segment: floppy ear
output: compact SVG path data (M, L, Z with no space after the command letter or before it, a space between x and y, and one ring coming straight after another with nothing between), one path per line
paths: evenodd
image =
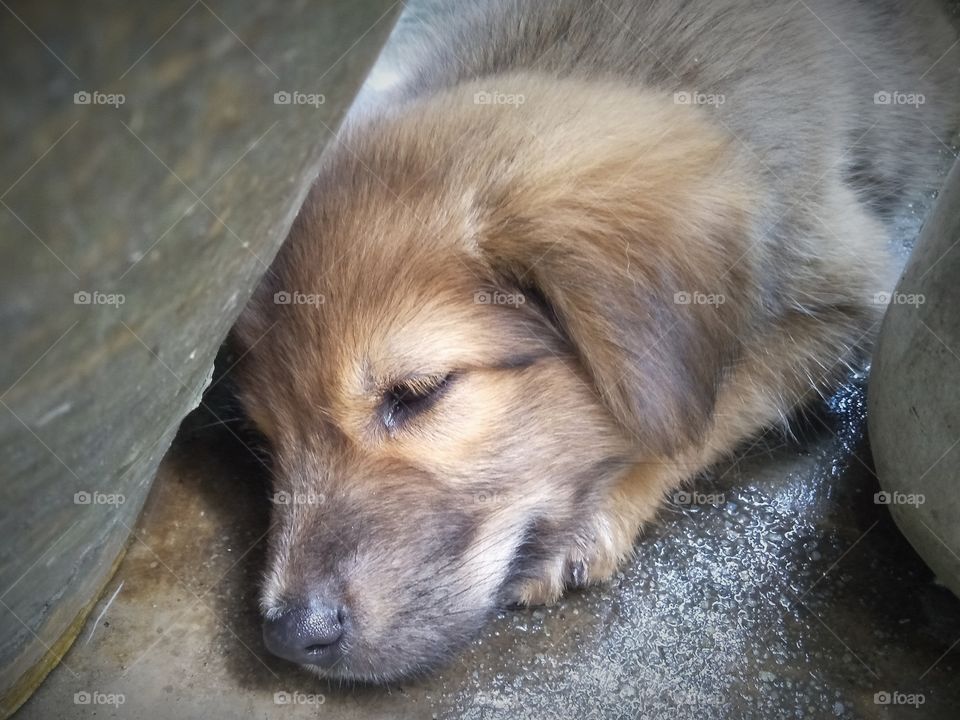
M709 425L722 375L740 352L739 334L752 294L748 196L723 147L692 134L663 138L659 149L651 143L603 142L576 155L578 165L537 167L502 185L491 205L491 218L480 247L486 262L502 282L533 289L549 306L548 316L568 340L610 411L650 455L669 456L702 440Z

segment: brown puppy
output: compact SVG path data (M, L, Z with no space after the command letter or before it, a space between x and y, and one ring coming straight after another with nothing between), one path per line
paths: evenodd
M243 357L237 379L244 406L271 446L278 500L263 598L265 643L275 653L339 677L380 681L427 669L447 658L502 604L551 602L568 586L604 580L628 557L637 534L669 491L834 382L866 346L884 308L874 298L890 286L883 226L867 205L930 181L931 162L953 114L955 65L945 24L927 3L792 2L753 3L746 0L492 2L441 5L413 13L393 52L416 69L387 103L357 113L338 136L285 246L237 326L235 338Z

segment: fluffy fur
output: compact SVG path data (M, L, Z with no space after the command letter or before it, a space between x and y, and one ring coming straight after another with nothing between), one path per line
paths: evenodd
M271 446L277 490L314 501L277 503L262 605L268 615L317 594L334 599L350 612L336 677L382 681L423 670L449 658L499 605L552 602L565 588L607 579L629 554L639 530L670 491L837 381L867 346L883 309L875 297L892 286L880 209L905 190L933 186L934 156L954 117L956 57L947 21L927 2L652 0L473 1L422 7L405 18L386 63L401 61L414 69L381 103L365 103L338 135L288 240L236 328L240 398ZM923 95L923 104L883 103L883 92Z

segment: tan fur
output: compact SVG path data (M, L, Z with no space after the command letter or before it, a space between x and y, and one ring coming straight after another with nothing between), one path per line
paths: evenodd
M270 444L277 491L323 495L317 502L278 506L262 603L267 616L314 594L337 598L351 613L350 637L333 675L376 681L420 671L448 658L500 604L552 602L569 586L604 581L619 567L667 494L837 381L860 357L883 310L873 299L892 283L885 250L885 230L848 183L839 137L828 134L793 160L795 172L783 186L773 181L759 134L753 151L711 109L675 102L672 92L609 73L565 74L521 66L479 79L464 77L408 96L397 108L356 119L341 132L285 247L236 328L239 392L248 413ZM390 397L438 394L398 422ZM473 98L491 87L523 104L477 104ZM277 304L276 293L307 294L323 302ZM837 131L856 124L835 107Z

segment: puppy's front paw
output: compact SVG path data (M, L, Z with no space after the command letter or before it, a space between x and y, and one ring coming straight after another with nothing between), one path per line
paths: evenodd
M609 580L623 563L632 555L635 541L642 527L653 519L669 487L675 486L682 474L670 465L638 465L636 471L624 477L603 508L594 514L563 542L551 546L549 559L540 566L537 575L519 584L513 596L514 602L523 605L547 605L555 603L567 588L581 588Z
M609 531L610 525L601 517L590 526L589 533L582 535L566 557L564 573L564 585L570 588L581 588L609 580L621 565L632 553L636 531L629 533L617 533Z
M613 532L609 529L616 526L599 517L577 535L569 548L558 554L545 565L539 577L531 579L519 586L517 593L517 603L528 606L539 605L552 605L560 599L565 589L578 589L609 580L633 550L633 542L636 532Z
M552 568L543 577L528 580L518 587L516 601L518 605L527 606L554 605L561 597L564 590L564 585L562 581L562 570L556 571Z

